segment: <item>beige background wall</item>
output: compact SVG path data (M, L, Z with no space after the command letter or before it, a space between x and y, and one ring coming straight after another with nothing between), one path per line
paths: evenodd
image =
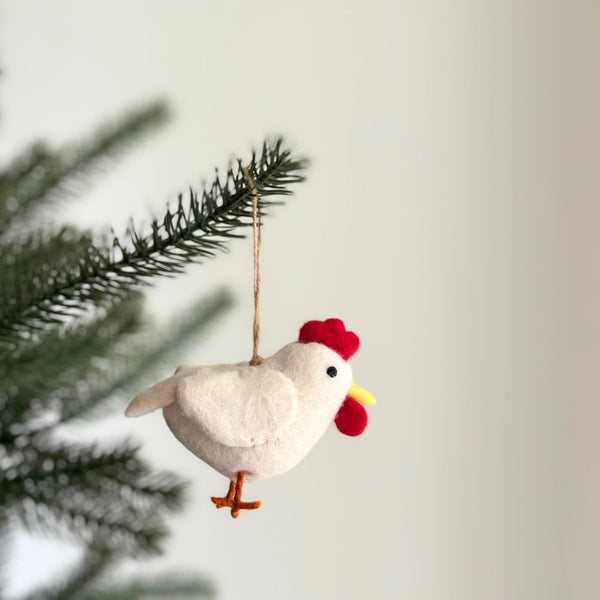
M273 133L284 133L293 146L313 159L308 182L265 223L261 351L266 355L293 339L304 320L338 315L363 338L353 363L356 381L378 396L366 434L352 441L332 429L300 467L282 477L247 487L248 495L263 500L263 508L236 521L214 510L208 497L226 490L226 480L186 452L172 437L158 414L130 423L117 414L101 429L72 435L97 435L105 439L126 432L141 439L148 458L193 480L192 499L184 515L175 519L165 558L126 567L138 573L176 566L210 575L225 598L310 599L398 598L422 600L596 599L600 525L598 370L599 346L598 198L600 7L596 2L482 1L157 2L20 0L0 2L2 68L0 158L4 161L36 136L58 143L74 138L125 107L158 94L171 100L176 117L167 129L120 162L86 196L65 208L65 215L82 224L112 223L119 230L131 214L140 222L230 158ZM217 285L228 284L238 296L237 306L214 327L202 346L190 349L182 361L202 363L243 360L251 354L251 247L248 241L232 244L231 253L155 289L149 308L161 319ZM75 559L74 550L19 537L8 565L13 593Z

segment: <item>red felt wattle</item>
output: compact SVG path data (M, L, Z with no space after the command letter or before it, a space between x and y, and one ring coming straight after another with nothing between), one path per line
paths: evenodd
M355 400L347 396L342 405L335 418L335 423L339 431L344 434L350 436L357 436L364 432L367 425L368 419L367 413L363 406Z
M360 341L357 335L351 331L347 331L342 320L333 318L322 321L315 320L305 323L300 330L298 341L304 343L316 342L323 344L339 354L344 360L348 360L358 349Z

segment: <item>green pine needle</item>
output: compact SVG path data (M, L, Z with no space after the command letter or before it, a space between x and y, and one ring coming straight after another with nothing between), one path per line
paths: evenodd
M67 577L62 579L59 583L43 589L36 590L22 600L81 600L84 596L87 589L105 572L107 568L114 560L114 555L106 549L90 547L86 552L85 555L80 563Z
M63 227L58 232L37 231L22 235L0 245L0 264L2 264L0 294L0 306L9 306L18 303L24 305L38 296L41 287L59 284L58 276L69 264L77 264L83 254L94 244L90 234L86 232L80 232L71 227Z
M68 146L56 151L49 150L43 143L37 142L0 174L0 234L8 230L17 216L22 224L30 215L31 211L45 201L54 200L68 193L67 184L73 186L74 182L84 183L111 157L115 157L145 134L153 130L168 120L169 112L164 101L156 101L146 106L135 109L114 124L106 125L102 127L86 141Z
M140 390L153 383L156 378L156 373L163 369L165 364L170 363L172 369L181 356L181 350L192 340L197 340L210 324L232 305L233 299L227 290L222 289L200 300L187 311L186 315L173 320L160 332L143 331L124 340L109 363L105 365L94 388L94 379L88 388L92 393L86 396L79 392L79 396L74 395L70 401L63 401L59 423L81 419L98 418L114 404L101 401L112 397L117 401L119 412L123 407L123 400L127 401Z
M181 506L185 486L181 480L172 474L152 471L146 463L138 458L136 449L126 445L109 450L102 450L95 446L84 446L47 443L45 447L31 443L22 449L14 448L4 452L3 461L6 468L0 474L0 512L19 519L26 528L36 532L48 533L108 548L116 552L156 554L159 550L159 542L167 532L158 511L175 510Z
M215 598L215 588L206 581L186 575L169 575L148 577L110 584L98 582L109 566L115 562L116 556L109 549L92 547L87 550L82 562L70 573L56 584L37 590L23 600L146 600L157 599L180 600L210 600Z
M176 577L172 575L160 578L146 578L124 583L120 585L104 586L98 589L88 591L81 596L80 600L146 600L157 599L180 600L207 600L215 598L215 588L205 581L183 576Z
M90 244L76 261L64 259L65 265L50 277L36 281L36 288L21 296L11 298L0 307L0 344L10 345L17 339L30 334L31 328L44 329L48 324L64 322L65 315L77 315L108 296L121 296L134 285L146 283L154 276L172 276L182 272L187 263L214 256L217 250L223 250L227 239L241 236L234 231L251 223L253 193L238 163L236 169L229 168L223 182L217 175L211 186L203 191L200 197L192 191L187 202L180 196L177 208L173 211L168 209L163 218L152 222L150 233L143 235L132 227L127 244L115 238L112 248L100 248ZM292 158L291 151L282 148L282 139L271 146L265 143L260 157L253 155L248 170L260 194L260 210L274 203L265 198L275 194L286 195L291 193L286 186L304 180L300 172L306 166L306 160Z
M54 331L36 344L32 343L17 355L2 357L0 364L0 442L13 442L18 438L55 426L61 419L62 415L76 406L85 406L89 400L95 405L102 400L102 392L112 380L111 362L121 369L120 360L125 350L119 346L124 340L138 332L143 322L141 318L141 296L135 292L121 302L97 310L93 318L80 320L68 327ZM133 360L126 354L125 358L129 365Z
M173 320L164 331L157 332L149 327L136 327L131 334L119 329L111 344L113 328L109 328L106 341L102 336L91 338L87 330L81 339L87 346L76 343L74 348L70 348L70 336L66 337L66 350L57 350L58 365L55 373L45 373L42 365L36 372L36 362L21 364L20 383L16 382L9 390L10 401L6 407L7 422L3 432L4 415L0 411L0 440L9 441L23 435L28 436L47 431L58 424L77 419L98 418L111 407L121 412L123 400L134 395L136 391L150 384L161 366L169 362L174 366L183 346L191 339L197 339L214 320L232 305L232 297L226 290L220 290L195 303L184 317ZM110 312L91 328L91 333L110 325ZM139 303L136 297L118 309L135 310ZM112 397L119 401L119 405L105 402ZM60 370L61 359L66 368ZM72 357L73 363L69 365L68 358Z

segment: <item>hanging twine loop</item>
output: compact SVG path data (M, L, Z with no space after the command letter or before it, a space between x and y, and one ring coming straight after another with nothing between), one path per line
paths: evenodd
M258 209L258 192L254 181L249 172L247 167L242 167L242 172L247 180L253 196L253 237L254 259L254 312L253 335L253 354L249 364L253 366L259 365L263 362L263 358L258 354L258 348L260 336L260 317L259 313L260 305L260 284L261 280L260 263L260 251L262 240L262 227L261 218Z

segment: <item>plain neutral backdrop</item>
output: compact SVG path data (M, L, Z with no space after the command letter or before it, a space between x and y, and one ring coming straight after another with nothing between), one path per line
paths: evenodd
M123 573L151 573L175 568L211 577L223 598L474 600L599 598L597 559L600 554L599 391L599 295L600 5L592 1L313 1L1 1L0 159L3 163L37 137L58 144L75 139L131 106L161 95L170 101L175 116L171 124L112 167L88 192L60 208L60 217L93 228L109 223L122 232L130 216L144 224L180 192L208 177L235 153L245 155L267 135L283 134L296 151L312 159L307 181L264 227L261 354L268 355L295 338L304 320L340 316L361 338L363 346L352 361L356 381L377 396L365 435L347 439L332 428L307 458L289 474L245 487L248 499L262 499L263 508L234 520L213 508L209 496L226 492L227 481L178 445L158 413L132 422L117 414L93 434L107 440L126 433L142 440L145 455L158 466L175 470L192 480L191 503L174 519L164 558L126 564ZM151 291L148 308L161 323L207 292L226 284L238 298L235 308L216 322L202 342L187 349L181 362L207 364L245 360L251 356L252 287L251 246L249 240L232 243L229 253ZM78 549L25 536L17 537L6 568L12 596L73 565ZM163 377L177 365L165 365Z

